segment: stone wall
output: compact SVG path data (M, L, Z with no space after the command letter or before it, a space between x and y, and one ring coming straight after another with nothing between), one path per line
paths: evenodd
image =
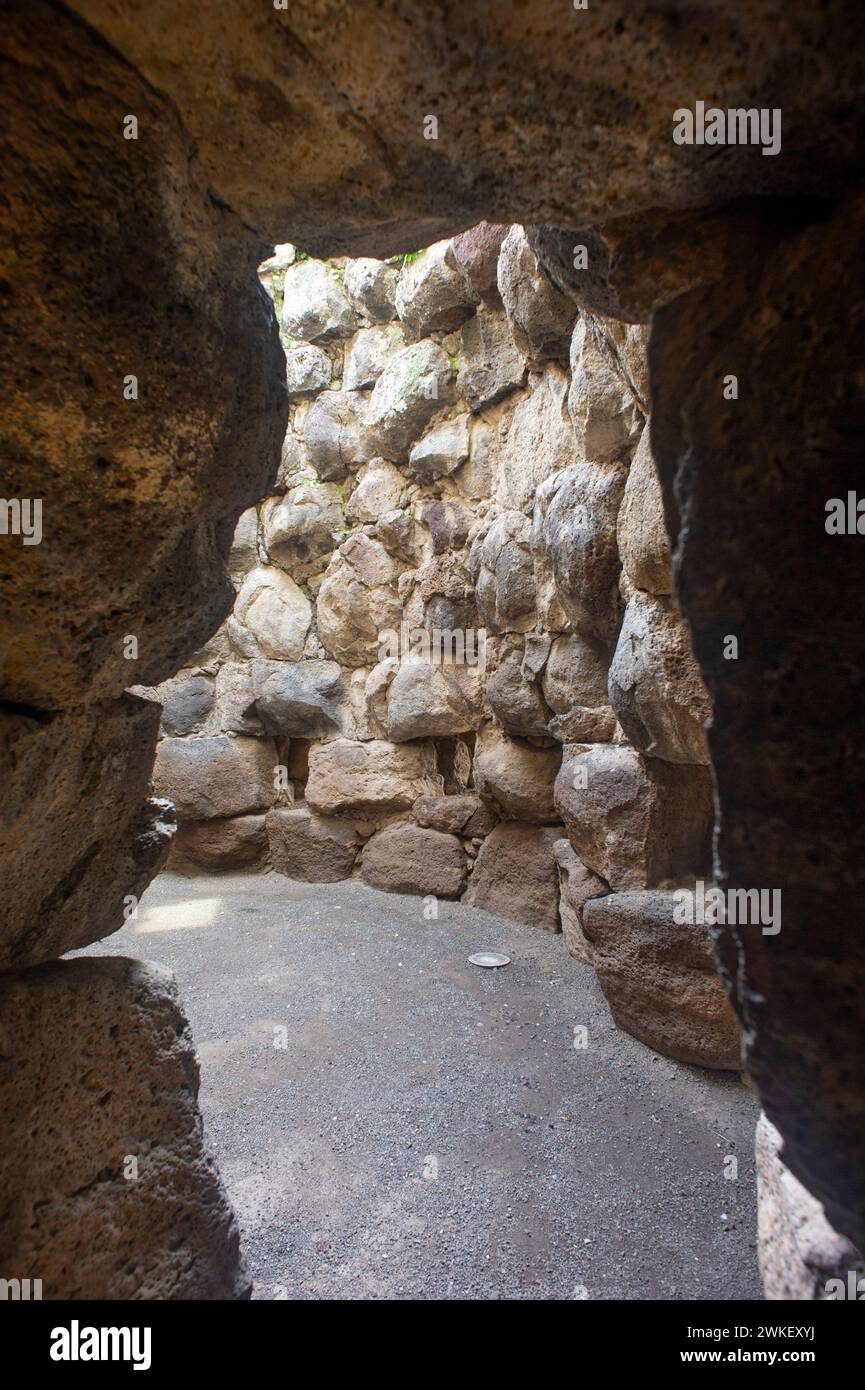
M572 955L595 966L617 1023L647 1043L683 1060L719 1068L738 1066L738 1031L720 984L705 927L679 926L673 919L675 887L709 876L713 791L703 727L709 703L675 602L659 487L649 446L645 332L580 311L550 283L521 227L483 225L407 258L321 262L282 247L261 272L280 314L291 408L280 473L272 493L240 519L229 561L238 593L232 614L203 652L155 693L164 704L155 789L176 804L180 825L170 864L183 871L270 867L309 882L359 875L375 888L463 901L562 934Z

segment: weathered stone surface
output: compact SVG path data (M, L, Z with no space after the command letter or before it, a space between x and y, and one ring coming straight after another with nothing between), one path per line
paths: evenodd
M458 834L465 831L467 824L477 817L485 809L480 797L472 794L457 794L440 797L426 796L418 798L412 809L415 820L420 826L452 834Z
M290 266L285 275L283 304L281 321L283 329L290 337L312 343L349 336L357 326L357 319L337 272L322 261L308 259Z
M0 1265L18 1278L41 1278L46 1300L216 1300L249 1298L251 1285L240 1257L238 1231L224 1190L204 1145L197 1103L199 1072L188 1025L170 971L151 963L115 957L60 961L0 977L2 1054L7 1059L0 1080L5 1135L0 1164L4 1204L0 1227Z
M195 821L238 816L267 809L275 799L274 770L279 760L272 740L219 735L211 737L163 739L158 746L153 772L153 781L158 795L167 798L175 805L180 821Z
M261 514L264 545L271 562L286 570L296 580L306 579L320 568L324 558L333 551L338 533L345 523L341 496L333 483L313 483L295 486L282 496L269 499L263 504Z
M500 302L497 280L498 259L502 243L509 230L508 225L481 221L475 226L453 238L452 244L453 254L474 294L482 300L495 303Z
M282 660L299 660L302 655L312 616L310 601L290 576L273 567L259 566L246 577L236 600L233 621L245 628L252 639L252 650L243 654L262 656Z
M710 763L703 724L712 714L707 693L692 652L688 631L672 602L635 590L629 598L609 674L609 699L623 730L631 742L644 753L675 763Z
M374 664L378 659L382 634L387 631L398 632L402 616L402 609L395 583L399 568L382 544L361 534L350 538L332 558L318 595L316 610L319 636L327 654L342 665L353 667Z
M592 320L581 314L574 329L570 350L571 381L568 396L568 410L573 426L577 451L588 462L596 464L611 463L628 454L638 441L645 418L633 396L623 389L622 379L598 341L598 329Z
M206 723L214 705L214 677L195 672L180 675L160 684L154 691L154 697L163 705L159 728L164 735L181 736L200 731Z
M487 679L485 694L495 716L507 733L522 736L546 736L550 714L532 672L524 666L522 644L516 643L504 645L499 652L495 668Z
M476 742L474 768L477 791L492 801L502 819L547 823L559 819L553 800L553 787L561 760L561 750L558 746L550 748L538 748L510 738L490 726L480 732Z
M396 745L377 739L366 742L338 739L330 743L315 745L310 751L306 798L310 808L324 815L331 815L337 812L364 815L386 814L409 809L420 795L441 795L444 788L437 770L434 744L426 741Z
M664 516L662 495L651 450L649 428L646 424L632 460L617 520L618 547L624 570L636 587L658 595L666 595L672 592L672 561Z
M503 822L494 828L480 848L467 890L463 897L465 903L503 917L555 932L559 930L557 873L553 847L560 834L560 827L543 827Z
M264 731L254 707L254 694L251 665L246 662L225 661L220 667L215 678L215 707L205 730L209 734L222 733L246 734L259 737Z
M447 355L438 344L430 340L422 340L392 355L373 389L366 418L367 440L373 454L397 462L404 461L412 445L421 435L436 412L451 399L453 371Z
M457 260L451 241L440 241L420 252L418 256L405 264L400 274L395 300L397 313L417 337L423 337L432 332L448 332L458 327L468 317L477 301Z
M286 383L289 396L296 396L316 393L328 387L334 374L330 358L322 349L309 343L301 343L286 349Z
M327 390L317 396L304 420L302 437L305 456L322 480L337 481L345 478L348 472L373 456L376 451L367 448L365 423L366 399L362 393L345 390Z
M565 822L571 844L584 863L609 883L615 892L658 886L684 875L708 875L713 814L712 786L709 768L696 765L675 765L644 757L628 746L595 744L564 762L556 780L555 804Z
M255 661L250 666L255 708L265 730L278 737L320 737L332 732L340 726L340 706L342 695L342 671L337 663L319 660L296 662L275 662Z
M552 643L549 656L543 669L541 684L544 699L553 715L547 727L550 734L564 741L583 742L609 742L615 730L615 716L607 701L607 673L604 649L600 643L576 633L555 638Z
M481 309L463 325L461 336L461 353L457 379L457 391L464 398L472 411L477 411L496 402L525 383L527 371L525 358L514 342L506 315L501 311Z
M466 732L476 727L482 717L477 678L471 679L469 670L444 665L434 665L420 659L411 659L400 663L389 685L387 693L387 736L392 742L399 743L416 738L440 736Z
M547 480L539 487L534 512L533 543L551 565L557 596L565 612L582 634L612 645L619 625L622 610L618 584L620 568L616 534L617 517L627 475L625 466L600 467L582 461Z
M577 310L573 301L563 295L555 288L533 252L522 226L516 225L511 227L502 244L498 266L498 287L516 345L531 364L537 366L550 359L567 362L570 341Z
M784 1164L782 1137L762 1113L757 1125L755 1145L758 1193L758 1258L767 1300L800 1301L850 1299L851 1275L855 1298L861 1298L865 1283L858 1282L865 1276L865 1259L850 1241L832 1228L821 1205L794 1176ZM840 1280L841 1287L830 1284L830 1280Z
M825 1206L830 1223L865 1249L865 1181L860 1141L865 1123L865 1054L849 1040L865 1033L865 936L851 926L865 887L865 712L859 675L863 662L861 537L827 533L827 500L862 492L861 445L865 423L862 395L851 390L850 363L865 356L861 281L853 269L865 226L865 209L856 198L835 214L787 237L764 261L752 255L717 290L691 293L661 312L652 328L652 442L671 523L682 604L714 709L709 737L721 814L716 849L723 888L775 888L783 893L783 928L776 937L726 924L717 934L720 958L744 1025L749 1065L768 1117L785 1136L785 1163ZM724 401L721 384L730 372L738 377L739 401ZM738 660L729 659L729 634L738 642ZM760 382L758 394L746 400L746 382ZM792 473L778 460L796 456ZM804 385L819 380L819 393Z
M258 535L258 507L250 507L239 517L234 532L228 562L229 572L235 583L241 581L245 574L258 563L257 539Z
M38 0L33 6L14 5L4 16L4 55L8 65L0 107L7 170L28 170L29 189L5 199L0 233L4 288L3 498L43 500L42 541L31 545L14 533L0 535L0 634L2 698L43 712L114 699L132 684L152 686L172 675L221 623L234 599L225 565L237 517L265 493L275 473L287 413L273 306L254 275L262 244L210 190L173 105L74 15ZM122 138L123 113L132 111L149 134L136 145ZM55 136L46 142L38 128L41 119L51 122ZM129 660L128 635L139 639L138 659ZM72 178L69 151L87 176Z
M617 1025L657 1051L683 1062L715 1069L735 1070L741 1067L739 1027L718 974L706 926L677 924L674 919L675 896L674 892L618 892L589 900L582 910L583 929L594 950L593 964Z
M166 859L174 828L172 808L147 799L160 706L129 695L79 712L56 712L38 719L19 712L0 715L0 784L3 790L0 824L0 966L7 968L37 963L104 937L122 926L126 895L139 896Z
M274 807L267 813L266 828L272 868L288 877L306 882L335 882L351 877L360 841L356 831L349 825L333 817L318 815L305 805L290 808Z
M405 330L400 323L388 323L362 329L356 333L347 346L343 380L344 388L350 391L371 388L381 375L388 360L397 351L406 346Z
M455 835L410 824L396 824L385 828L372 836L364 846L360 872L364 880L371 886L384 891L451 897L458 897L466 883L466 862L461 843Z
M566 838L555 840L552 848L557 867L559 891L559 911L562 931L565 943L570 955L586 964L592 965L594 961L594 948L582 929L582 910L590 899L606 895L609 891L608 885L584 865Z
M545 479L577 462L573 431L566 412L568 381L567 373L553 363L544 370L542 378L534 383L534 389L522 399L514 412L505 446L501 452L501 489L504 504L530 516L538 486Z
M506 511L496 518L485 532L478 536L472 546L469 559L470 571L475 584L478 610L486 628L494 632L525 632L534 625L536 618L534 572L531 544L532 528L528 518L518 512Z
M407 479L395 466L381 459L373 459L359 470L356 479L356 485L349 500L346 511L350 520L361 523L376 522L383 516L391 514L398 509L407 485Z
M409 457L409 467L414 477L421 481L428 481L451 474L469 458L469 423L467 415L463 414L437 424L412 447Z
M172 871L187 874L198 872L212 873L257 870L264 867L267 854L267 839L264 813L188 823L180 828L172 844L168 867Z
M396 317L395 295L399 277L397 268L379 260L364 257L347 261L345 266L344 285L349 298L356 309L374 323L387 322Z

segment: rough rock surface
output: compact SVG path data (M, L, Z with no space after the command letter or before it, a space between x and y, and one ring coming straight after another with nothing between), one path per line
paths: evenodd
M446 898L459 896L466 883L466 860L460 841L455 835L411 824L394 824L371 836L364 846L360 875L370 886L386 891L429 895Z
M555 932L559 930L558 902L559 898L554 845L560 836L562 828L510 823L497 825L485 840L478 854L463 902L510 919L524 922Z
M420 795L439 795L444 788L437 770L434 744L428 741L396 745L377 740L365 742L338 739L330 743L315 745L310 752L308 781L305 793L311 808L326 816L337 811L374 814L408 810Z
M264 814L252 814L228 818L203 821L187 821L180 829L172 844L168 867L174 872L185 873L203 872L214 873L258 870L264 868L267 860L267 839Z
M0 977L2 1053L8 1061L0 1078L5 1135L0 1164L4 1203L0 1227L0 1263L17 1277L42 1279L44 1299L123 1300L233 1299L249 1297L250 1284L239 1256L237 1226L215 1169L204 1146L197 1100L199 1073L190 1033L171 973L164 967L118 957L55 962ZM35 1147L33 1132L45 1138Z
M360 842L356 831L348 824L335 818L318 815L304 805L289 808L274 807L267 813L266 828L271 864L274 870L291 878L309 882L335 882L351 876Z
M755 1143L758 1192L758 1256L766 1299L787 1301L842 1300L850 1298L851 1278L855 1297L861 1299L865 1286L865 1259L852 1243L832 1228L821 1205L793 1175L784 1163L781 1134L762 1114L757 1126ZM830 1284L829 1280L840 1280L841 1288Z
M609 892L609 886L582 863L567 839L555 840L553 851L558 871L560 920L565 943L571 955L589 965L594 965L594 948L582 929L582 909L591 898L602 896Z
M738 1069L741 1065L739 1028L716 968L707 927L698 925L679 925L674 921L675 893L657 892L618 892L590 899L582 909L583 930L593 950L593 963L616 1024L661 1053L684 1062L716 1069Z
M182 820L196 821L237 816L267 809L275 799L274 773L279 760L272 740L219 735L213 737L180 739L170 738L160 741L153 771L154 785L158 794L171 800Z
M590 745L563 763L555 784L555 806L565 822L571 843L581 860L608 883L615 892L658 886L683 876L708 876L711 859L711 833L713 821L712 785L709 769L698 765L675 765L644 757L628 745Z
M504 819L545 823L560 819L553 801L553 787L561 759L560 747L538 748L520 740L512 739L491 727L478 736L475 754L475 774L478 791L490 800Z

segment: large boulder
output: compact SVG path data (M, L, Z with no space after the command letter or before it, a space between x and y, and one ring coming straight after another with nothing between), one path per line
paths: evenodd
M566 615L581 633L612 646L622 617L618 583L620 570L616 530L617 518L627 476L627 465L613 465L601 468L583 460L546 480L538 489L534 511L533 545L551 565L557 596Z
M517 511L506 511L496 517L486 530L478 535L473 542L469 558L470 573L475 584L478 611L486 627L493 632L524 632L534 626L536 619L536 592L531 544L532 530L529 519Z
M582 922L582 912L585 905L590 899L606 895L609 891L608 885L584 865L567 839L563 838L555 841L553 849L558 874L559 894L559 908L563 937L570 955L588 965L594 964L594 949L584 932Z
M214 703L214 678L202 672L190 671L171 678L154 689L154 696L162 706L160 733L169 736L182 736L201 731L209 719Z
M274 870L290 878L306 882L335 882L351 877L360 842L357 833L350 825L333 817L319 815L306 805L288 808L274 807L266 815L266 829L271 865Z
M405 262L400 275L396 293L396 308L400 319L407 324L415 336L421 338L433 332L448 332L459 327L473 310L478 298L471 289L454 252L452 242L439 241Z
M655 1050L680 1061L713 1069L736 1070L741 1068L739 1027L720 979L707 928L703 925L678 924L675 920L676 892L617 892L587 901L582 910L583 931L593 947L593 964L617 1025Z
M508 734L527 737L534 736L545 736L551 715L540 692L535 675L525 662L523 644L518 640L501 638L495 668L487 678L485 695L496 718Z
M637 442L644 423L644 416L636 400L598 341L598 332L593 321L581 314L574 329L570 350L571 381L568 396L568 409L573 425L577 449L582 458L594 464L608 463L627 455Z
M511 738L490 726L480 732L476 740L474 768L477 791L493 803L502 819L544 823L560 819L553 800L553 787L561 760L561 747L539 748Z
M248 656L262 656L280 660L297 661L302 656L312 617L312 606L309 599L289 575L274 567L261 566L250 572L239 591L230 625L233 633L239 628L252 640L242 653Z
M412 475L421 483L448 476L469 458L469 420L467 415L460 414L437 424L412 447L409 457L409 465Z
M359 470L356 476L355 485L346 508L348 518L355 523L373 523L400 510L408 482L403 473L391 463L381 459L373 459Z
M345 478L349 472L373 456L376 451L368 449L365 422L367 399L362 392L343 390L327 390L320 393L312 403L303 421L302 442L306 459L322 480L339 481Z
M330 357L320 348L308 343L300 343L295 346L288 347L285 352L286 368L286 385L289 396L294 397L317 393L329 386L333 375L333 368Z
M491 831L480 848L463 902L502 917L555 932L559 930L558 904L559 896L554 846L561 833L560 827L545 827L502 822Z
M339 272L333 267L321 261L309 259L293 265L286 271L283 290L282 325L284 332L292 338L312 343L349 336L357 326L357 317L344 289Z
M400 323L389 323L360 329L350 341L346 350L343 378L343 387L350 391L367 389L373 387L393 354L406 346L405 330Z
M443 794L443 781L437 770L435 746L429 740L396 745L380 740L361 742L345 739L338 739L328 743L315 745L310 751L306 799L311 809L323 815L342 813L364 816L384 815L408 810L419 796Z
M578 856L616 892L654 887L685 876L708 875L711 858L711 837L714 815L711 773L705 765L673 765L645 757L627 745L589 745L563 763L555 784L555 804L567 826L568 836Z
M396 352L389 360L371 394L366 418L367 442L372 456L377 455L395 462L405 461L412 444L422 435L434 414L452 398L453 370L448 356L436 342L425 339Z
M389 685L387 693L387 736L392 742L399 743L416 738L445 736L471 731L481 720L479 681L476 674L473 680L469 668L434 664L420 659L409 659L400 663Z
M710 763L704 727L712 711L700 671L692 652L689 634L674 603L635 589L629 598L609 674L609 700L626 735L643 753L675 763Z
M347 261L344 273L344 287L349 298L356 310L373 323L384 323L396 317L395 295L399 277L398 269L384 261L363 257Z
M608 702L607 687L607 663L603 645L576 632L554 638L541 678L543 697L552 714L548 727L549 733L564 742L607 742L612 739L616 723L615 716Z
M502 243L509 230L509 225L481 221L475 226L453 238L452 244L453 254L474 294L483 301L500 302L497 280L498 259Z
M534 379L532 388L520 401L513 414L506 442L500 454L501 478L501 493L504 505L530 516L539 485L547 478L578 462L573 433L566 408L568 381L566 371L554 364L549 364L539 379Z
M578 311L575 303L563 295L555 288L532 250L522 226L513 225L502 242L498 265L498 287L516 345L534 367L549 359L567 362L572 329Z
M526 360L514 342L506 316L502 311L481 309L465 322L461 331L461 348L457 382L458 393L475 413L495 403L525 383L527 372Z
M267 857L267 838L265 828L265 815L261 813L221 819L193 822L181 826L172 845L168 866L171 871L187 874L248 871L263 868Z
M305 580L321 569L324 557L332 552L337 542L336 538L345 521L340 492L333 483L316 483L310 481L291 488L284 496L271 498L263 504L261 514L264 544L271 562L286 570L296 580Z
M396 587L400 566L379 541L360 533L349 538L332 558L317 597L316 614L319 637L327 654L342 665L353 668L378 662L383 633L399 631L402 618L402 606Z
M214 1165L204 1146L197 1102L199 1071L191 1035L171 972L155 963L112 957L59 961L0 977L2 1068L0 1091L5 1133L0 1160L0 1185L5 1196L0 1226L0 1267L11 1277L42 1280L43 1297L54 1300L163 1301L248 1299L252 1287L239 1255L239 1232Z
M163 739L158 746L153 772L153 782L158 795L167 798L175 805L180 821L197 821L238 816L267 809L276 799L274 772L279 760L273 740L218 735L212 737Z
M342 671L337 663L324 660L298 662L276 662L256 661L251 664L251 677L255 709L265 730L278 737L317 738L331 733L341 725Z
M650 445L650 432L648 423L644 428L632 460L618 515L617 526L618 548L625 573L636 587L658 595L672 594L672 563L669 539L666 528L661 490Z
M782 1136L762 1113L757 1125L755 1145L758 1199L758 1258L766 1299L776 1301L846 1300L851 1297L861 1300L865 1289L865 1259L852 1243L832 1227L820 1202L801 1184L784 1163Z
M397 824L389 826L373 835L364 846L360 872L365 882L383 891L449 897L458 897L466 883L466 858L460 841L455 835L410 824Z

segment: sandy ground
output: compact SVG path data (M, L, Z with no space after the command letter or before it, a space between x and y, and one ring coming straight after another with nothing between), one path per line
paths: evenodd
M309 886L276 875L185 878L163 873L147 891L135 921L87 953L118 953L160 961L175 970L199 1052L206 1133L239 1217L257 1298L759 1299L755 1250L754 1095L733 1075L706 1073L662 1058L615 1028L592 971L568 957L561 938L454 903L440 903L438 920L424 920L422 899L378 893L359 881ZM486 947L507 951L513 963L504 970L482 970L466 963L469 952ZM729 1155L738 1157L738 1180L723 1175ZM574 1047L575 1028L587 1028L588 1046Z

